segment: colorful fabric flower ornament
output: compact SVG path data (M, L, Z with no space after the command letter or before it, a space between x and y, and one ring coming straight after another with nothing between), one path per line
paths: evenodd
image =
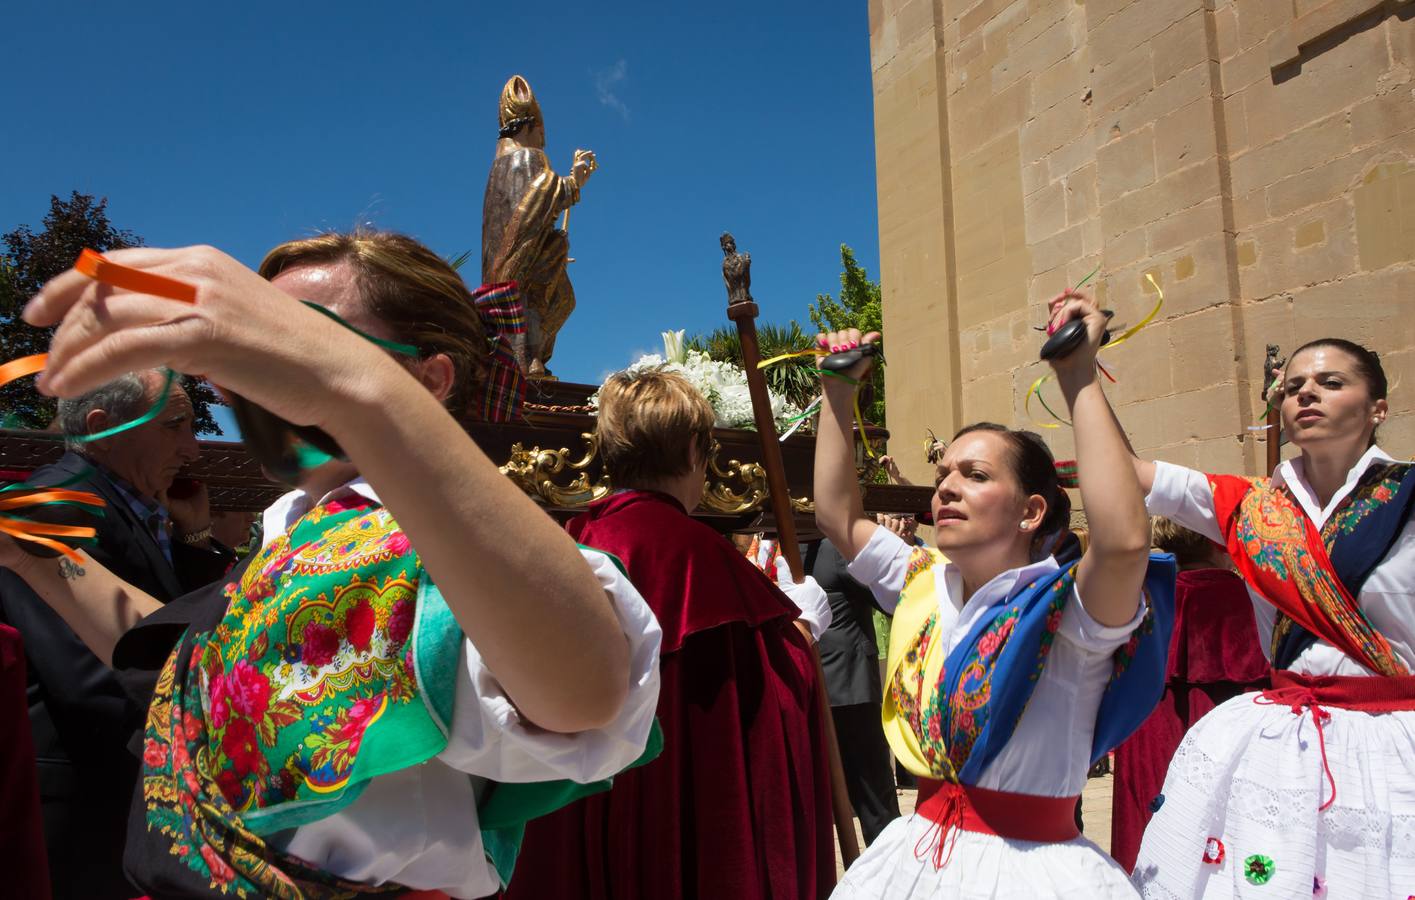
M1149 808L1152 814L1158 812L1165 802L1165 795L1162 793L1158 793L1152 800L1149 805Z
M1206 842L1203 858L1204 863L1216 865L1221 864L1225 857L1225 848L1223 843L1219 838L1211 837Z
M1313 884L1313 896L1319 900L1326 897L1327 893L1327 886L1324 877L1314 875Z
M1266 884L1272 877L1275 871L1275 863L1271 858L1260 854L1253 854L1245 859L1244 868L1244 876L1249 883L1259 886Z

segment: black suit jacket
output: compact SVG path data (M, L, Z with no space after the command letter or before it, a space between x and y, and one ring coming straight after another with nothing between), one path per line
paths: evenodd
M827 594L833 614L833 621L818 643L827 692L832 706L881 703L882 695L876 639L872 612L877 607L870 589L849 575L846 561L834 545L825 539L800 546L806 572L814 577Z
M115 841L120 852L126 813L138 769L128 745L145 712L133 705L110 669L91 653L70 627L14 573L0 568L0 620L18 629L24 640L28 668L27 694L51 860L79 849L55 846L53 822L70 810L91 824L85 839ZM73 489L91 491L108 502L103 516L94 520L98 543L85 549L96 560L125 581L164 602L222 577L232 560L226 551L192 548L174 540L170 565L145 524L132 512L113 482L75 453L66 453L59 461L36 471L28 483L38 486L54 485L86 472ZM109 856L98 848L90 848L90 867Z

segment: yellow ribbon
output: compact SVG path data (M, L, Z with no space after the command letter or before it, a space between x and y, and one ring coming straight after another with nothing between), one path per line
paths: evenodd
M757 364L757 369L765 369L770 366L792 359L809 356L823 357L831 355L831 351L815 347L802 350L784 353L762 361ZM872 459L877 458L866 435L865 424L859 404L859 391L856 390L853 397L853 410L856 423L867 454ZM836 373L822 373L831 375Z
M1041 428L1058 429L1061 425L1072 426L1071 422L1060 417L1051 409L1039 392L1042 385L1052 377L1052 373L1047 373L1035 380L1028 390L1024 398L1024 411L1034 424ZM1156 304L1140 322L1124 331L1117 337L1100 348L1100 352L1119 346L1152 323L1162 307L1164 302L1163 290L1148 271L1144 276L1154 288L1158 296ZM1056 421L1052 423L1037 421L1032 415L1030 409L1030 400L1034 394L1042 406Z

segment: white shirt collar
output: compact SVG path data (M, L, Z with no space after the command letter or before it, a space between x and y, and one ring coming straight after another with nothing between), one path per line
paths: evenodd
M1312 522L1320 529L1330 515L1353 489L1369 467L1376 462L1393 462L1393 458L1373 444L1349 471L1345 482L1323 509L1318 503L1317 496L1305 477L1304 464L1300 456L1284 461L1275 469L1271 480L1274 487L1287 486Z
M1059 566L1053 555L1041 560L1025 566L1004 571L979 588L965 604L960 603L964 588L962 576L956 565L951 562L945 564L943 571L942 588L945 595L944 600L960 610L962 616L969 609L985 608L1011 595L1017 584L1028 581L1057 570Z
M283 495L274 502L262 515L262 548L284 533L301 517L316 507L346 494L356 494L375 503L381 503L375 491L362 476L357 476L315 500L305 491L297 489Z

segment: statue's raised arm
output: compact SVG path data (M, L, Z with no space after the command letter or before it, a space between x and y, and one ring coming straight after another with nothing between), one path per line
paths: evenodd
M528 313L529 329L523 343L515 348L520 365L530 377L546 377L556 335L575 306L574 292L567 275L568 235L557 226L557 218L579 200L581 188L598 166L593 151L576 150L569 176L557 176L545 155L545 128L541 110L527 81L517 74L508 81L501 94L498 113L499 136L484 198L482 241L482 281L488 283L517 281Z

